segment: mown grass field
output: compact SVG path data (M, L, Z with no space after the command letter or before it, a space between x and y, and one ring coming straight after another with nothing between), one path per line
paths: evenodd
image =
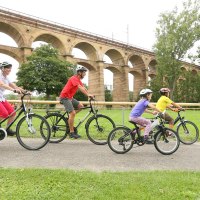
M200 172L172 171L160 171L142 172L138 171L134 172L106 172L98 173L86 171L56 170L38 169L0 169L0 199L5 200L70 200L139 200L196 200L200 199Z

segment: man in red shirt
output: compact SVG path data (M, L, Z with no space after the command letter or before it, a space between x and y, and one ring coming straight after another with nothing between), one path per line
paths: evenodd
M83 104L73 98L78 89L84 94L87 96L92 98L94 96L90 94L89 94L87 89L86 89L81 81L81 79L83 79L85 77L87 69L86 68L82 66L78 66L76 69L77 74L71 77L70 77L60 94L60 100L61 102L64 106L67 112L68 110L69 114L69 117L68 122L70 131L69 136L76 139L81 137L78 133L74 131L74 121L76 113L80 111L80 110L83 106Z

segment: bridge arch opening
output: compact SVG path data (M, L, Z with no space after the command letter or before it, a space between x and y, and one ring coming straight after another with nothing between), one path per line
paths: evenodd
M18 60L18 61L20 60L16 54L15 53L15 48L19 47L18 46L14 39L8 35L4 33L0 32L0 55L1 57L5 56L2 54L9 55L11 57L12 57Z
M110 69L106 68L104 70L104 85L107 89L111 91L112 94L113 88L113 73ZM103 65L107 66L105 65L107 64L113 64L111 59L110 58L110 57L105 54L103 58L104 63L106 63Z
M39 43L43 44L47 44L47 43L52 45L54 48L58 49L58 50L61 55L65 55L66 53L64 45L58 38L53 35L49 34L40 34L42 35L38 35L33 41L32 46L34 46L34 44L39 44L37 43L41 44Z
M82 50L77 48L73 48L72 53L72 54L74 57L75 58L88 59L86 54L85 54L83 50L82 52Z
M32 44L32 48L34 49L38 47L41 47L43 45L47 45L49 43L42 41L34 41Z
M0 45L10 46L14 47L18 47L18 46L14 39L10 36L2 32L0 32Z
M140 70L145 68L145 64L142 58L140 57L142 56L137 55L133 55L129 57L128 61L128 65L131 69L132 68Z
M134 92L134 75L130 73L128 73L129 87L129 91Z
M24 46L24 40L22 36L17 29L9 24L2 22L0 22L0 33L2 33L8 36L14 40L15 42L14 48L15 47L20 47Z
M118 51L114 49L110 49L104 53L106 54L104 55L108 56L111 61L113 65L118 66L124 66L125 64L124 58L123 58L122 54Z
M151 60L148 66L148 83L150 84L151 79L155 78L156 76L156 67L157 63L156 60Z
M79 49L79 52L82 52L82 56L85 55L85 58L82 59L86 59L92 61L96 61L98 60L97 56L97 52L95 48L95 47L90 44L86 42L81 42L77 43L72 49L72 53L73 51L73 49Z

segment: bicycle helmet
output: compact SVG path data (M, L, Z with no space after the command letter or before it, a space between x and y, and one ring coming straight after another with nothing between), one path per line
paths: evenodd
M88 69L82 66L77 66L76 71L77 72L81 71L81 72L85 71L86 73L87 70Z
M148 93L153 93L153 91L147 88L148 89L142 89L139 94L141 95L139 96L146 95Z
M7 68L12 67L12 64L6 61L0 64L0 66L1 70L3 68Z
M161 88L160 91L161 94L170 92L170 89L168 88Z

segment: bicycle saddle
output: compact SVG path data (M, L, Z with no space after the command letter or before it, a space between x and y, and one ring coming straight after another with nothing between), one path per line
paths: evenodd
M133 124L135 127L138 127L137 123L133 122L134 121L129 120L129 123Z

